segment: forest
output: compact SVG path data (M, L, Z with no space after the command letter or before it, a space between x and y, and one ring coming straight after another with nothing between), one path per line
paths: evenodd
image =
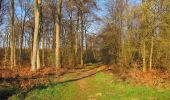
M170 0L0 0L0 100L170 100Z

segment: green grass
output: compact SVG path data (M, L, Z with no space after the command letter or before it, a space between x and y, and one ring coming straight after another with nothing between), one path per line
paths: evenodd
M87 100L91 99L102 100L170 100L170 89L158 89L149 87L137 86L133 86L129 84L126 82L115 83L114 81L114 77L112 75L101 73L99 73L95 75L95 76L81 80L87 86L83 86L86 88L81 89L79 85L82 82L74 82L61 84L47 87L48 88L36 89L34 90L29 92L26 97L26 100ZM12 100L17 100L16 98L19 96L14 96L13 95Z
M75 83L68 83L66 84L61 84L53 86L50 86L46 88L40 88L30 91L26 96L25 100L76 100L74 99L77 93L77 88ZM12 97L12 100L21 100L21 97L18 95L16 95Z
M55 86L51 86L46 89L38 89L30 92L27 96L26 100L74 100L74 96L75 97L77 93L76 88L77 88L75 83L71 83L73 84L60 84Z
M100 93L103 95L99 97L95 97L98 99L96 100L133 100L131 99L136 100L170 100L170 89L165 90L161 90L149 87L136 86L132 86L125 82L122 82L117 84L111 79L113 79L112 77L102 73L95 75L95 80L93 80L89 78L88 81L91 87L93 87L91 94L96 95L94 94L100 91Z

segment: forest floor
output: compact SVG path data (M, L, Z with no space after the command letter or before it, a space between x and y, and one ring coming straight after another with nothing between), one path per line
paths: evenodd
M77 80L69 82L65 82L57 84L52 84L52 83L46 87L40 87L33 89L26 94L24 98L27 100L170 100L170 87L169 85L170 79L169 75L157 72L142 73L141 71L132 70L130 71L120 72L117 70L108 70L106 71L98 72L91 76ZM23 98L24 97L20 94L16 94L11 97L12 100L22 100ZM84 68L80 71L84 72Z

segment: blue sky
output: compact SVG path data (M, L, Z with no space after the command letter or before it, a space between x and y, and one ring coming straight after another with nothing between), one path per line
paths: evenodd
M108 0L96 0L97 2L97 4L100 9L100 11L99 9L96 13L98 17L103 18L106 16L106 4ZM99 31L100 29L101 26L102 28L102 23L100 22L95 22L94 24L93 22L91 26L88 30L88 32L91 33L95 33ZM129 4L139 4L141 1L142 0L129 0Z

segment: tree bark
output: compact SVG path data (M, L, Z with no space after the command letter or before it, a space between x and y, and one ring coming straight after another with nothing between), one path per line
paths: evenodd
M144 39L143 44L143 72L146 72L146 68L147 70L146 65L146 44Z
M6 32L5 39L5 45L7 45L3 47L5 47L5 59L4 68L5 68L7 61L8 49L8 34Z
M153 41L153 35L151 38L151 45L150 58L150 72L152 69L152 64L153 52L153 44L154 46Z
M39 65L40 63L38 59L37 61L38 58L36 57L39 57L39 52L38 47L39 49L39 42L38 44L39 40L38 42L39 28L39 24L40 16L39 5L41 5L41 0L34 0L34 7L35 21L34 37L33 44L32 60L32 63L31 61L32 65L31 70L34 71L36 71L36 66L37 68L41 66Z
M83 18L83 14L81 14L81 65L84 65L83 55L84 51L83 47L84 37L84 27Z
M42 42L42 66L45 66L45 53L44 48L45 50L44 46L45 42L44 41L44 35L43 33Z
M15 40L14 36L15 38L14 29L14 0L11 0L11 4L10 13L11 18L10 27L10 32L11 32L10 36L11 40L10 38L11 42L10 40L11 51L11 55L10 60L11 64L11 68L13 68L15 63L14 62L15 57L14 59L15 55L15 49L14 51L15 47Z
M78 37L79 23L79 10L77 13L77 19L76 30L75 43L75 66L77 64L78 60Z
M41 64L40 63L40 59L39 48L37 48L37 70L40 69Z
M58 5L57 6L58 10L57 8L57 13L58 17L57 15L56 28L56 50L55 51L56 59L54 60L56 60L55 64L56 62L56 67L59 68L61 67L61 57L60 53L61 55L60 48L60 41L61 27L61 14L62 0L58 0Z

